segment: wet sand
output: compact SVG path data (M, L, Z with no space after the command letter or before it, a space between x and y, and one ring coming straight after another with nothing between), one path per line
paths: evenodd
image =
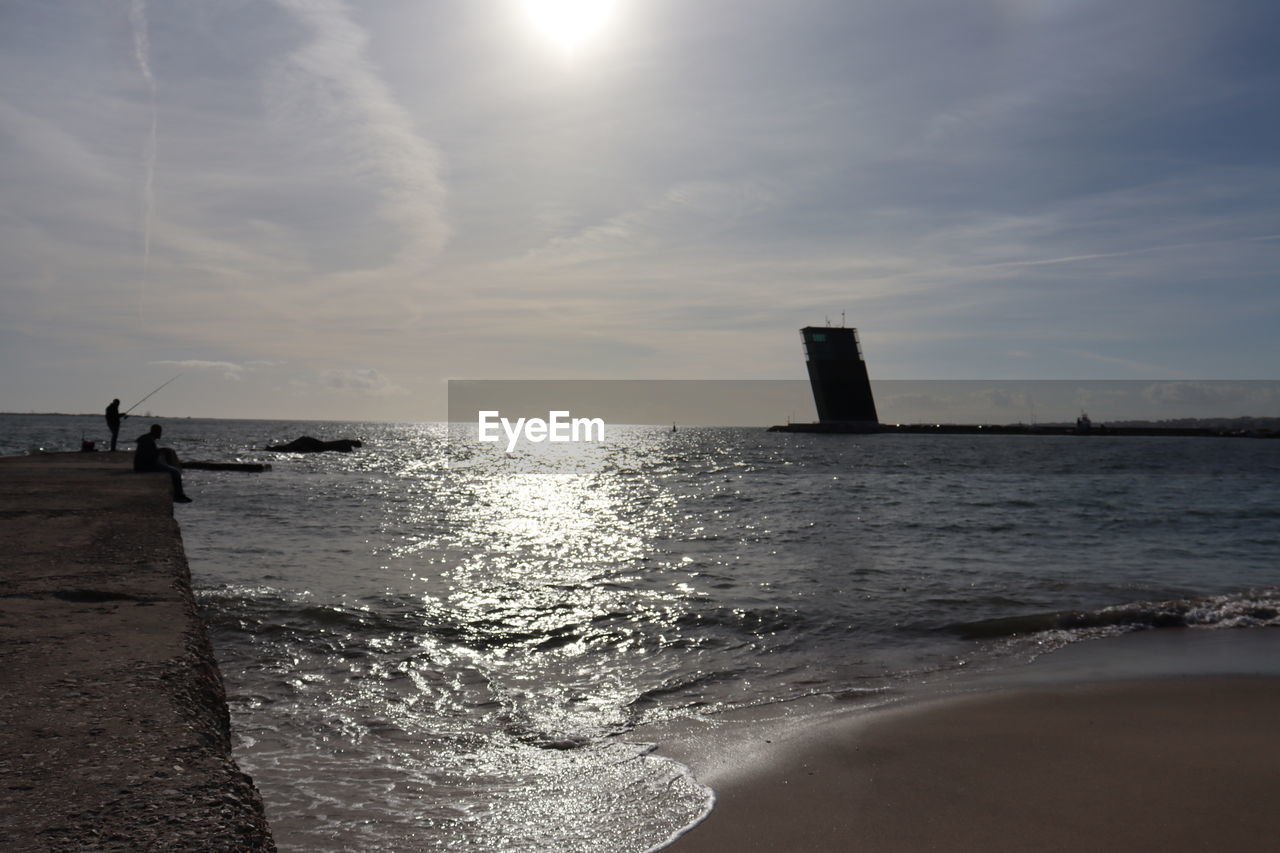
M1132 657L1116 671L1126 680L1095 680L1105 669L1100 652L1072 650L1079 659L1060 669L1029 667L1023 684L903 703L876 710L830 711L818 718L787 715L693 732L660 750L687 763L718 794L710 816L668 848L675 853L745 853L749 851L1017 851L1143 850L1186 851L1270 849L1276 844L1275 803L1280 801L1280 677L1238 673L1275 668L1269 661L1252 668L1233 658L1225 673L1170 676L1168 657L1148 660L1160 678L1131 679ZM1275 646L1280 634L1265 630L1212 632L1216 646L1233 646L1231 634L1250 637L1248 653ZM1094 680L1062 683L1082 671L1094 671Z
M231 759L229 722L221 678L193 599L181 537L173 514L168 476L132 473L129 453L67 454L0 458L0 795L0 849L7 851L88 850L274 850L257 790Z

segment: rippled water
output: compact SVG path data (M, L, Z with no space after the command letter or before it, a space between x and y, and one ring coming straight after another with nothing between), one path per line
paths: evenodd
M708 794L680 768L627 741L626 732L641 723L812 694L876 690L965 666L992 666L1083 637L1154 625L1253 626L1280 622L1280 440L1000 436L819 436L730 429L613 429L609 443L576 453L509 459L498 452L449 466L440 426L167 420L166 435L184 458L271 460L270 474L187 472L195 503L178 509L188 555L228 686L241 763L262 788L279 845L288 850L642 851L660 844L704 810ZM352 455L276 456L255 449L301 435L363 438L366 446ZM9 419L11 451L67 437L77 424Z

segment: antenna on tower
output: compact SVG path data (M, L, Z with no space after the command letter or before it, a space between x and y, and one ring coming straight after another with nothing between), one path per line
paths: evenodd
M841 313L841 328L844 328L846 324L845 319L845 313L843 310Z

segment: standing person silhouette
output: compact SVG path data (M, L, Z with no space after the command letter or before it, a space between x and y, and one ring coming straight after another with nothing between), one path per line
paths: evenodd
M105 417L111 436L110 450L115 451L117 447L118 434L122 420L128 417L128 414L122 415L119 411L119 407L120 403L119 399L113 399L105 411Z
M184 493L180 469L163 461L160 450L155 443L163 433L160 425L152 424L149 432L136 439L137 445L133 465L135 472L169 472L173 486L173 501L177 503L187 503L193 500Z

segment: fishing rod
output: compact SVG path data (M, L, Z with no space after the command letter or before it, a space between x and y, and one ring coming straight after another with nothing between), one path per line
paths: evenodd
M180 377L183 373L179 373L162 384L149 393L123 413L122 416L126 415L162 389L173 381Z

